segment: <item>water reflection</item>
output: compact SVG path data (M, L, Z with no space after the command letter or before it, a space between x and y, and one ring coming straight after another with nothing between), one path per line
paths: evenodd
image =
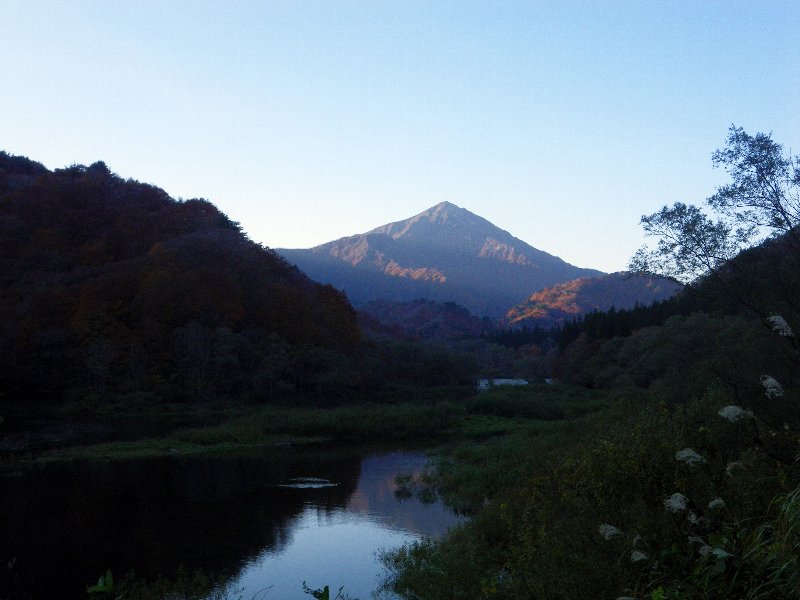
M108 568L121 575L131 569L147 579L174 574L180 565L235 577L238 588L245 587L244 599L270 585L269 598L304 598L300 587L304 580L314 587L345 585L347 592L366 600L374 588L379 568L373 556L377 548L393 547L422 535L439 535L457 519L440 505L394 498L394 477L398 472L420 470L426 461L424 455L400 453L365 456L358 449L323 451L284 450L259 456L192 459L174 459L51 466L26 473L21 478L0 478L0 567L14 560L13 569L0 569L0 597L37 597L85 598L85 586Z
M450 511L439 502L423 503L415 499L399 500L395 495L395 477L401 473L421 473L427 464L426 455L419 453L392 453L365 457L361 464L361 471L358 483L347 503L347 510L372 515L386 526L420 536L435 537L442 535L457 521Z
M423 503L415 499L400 500L395 495L394 479L398 473L420 472L428 462L424 454L394 453L366 456L360 463L360 474L354 489L345 503L337 506L323 505L313 493L307 493L304 510L291 524L291 537L280 550L265 549L257 559L246 566L232 584L230 589L243 590L242 597L249 598L269 586L267 598L309 598L301 593L300 583L306 581L310 587L319 588L328 585L333 589L344 586L346 594L366 600L380 584L381 569L376 556L377 550L394 548L424 536L438 536L458 522L458 518L438 502Z

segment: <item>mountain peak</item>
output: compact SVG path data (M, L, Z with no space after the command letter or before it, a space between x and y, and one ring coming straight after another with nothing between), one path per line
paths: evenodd
M353 303L360 304L378 299L405 301L421 298L442 302L452 301L463 305L475 314L499 316L537 290L579 277L599 275L598 271L576 267L533 247L466 209L445 201L407 219L383 225L366 233L346 237L306 250L278 250L313 278L344 288Z
M485 238L487 234L492 235L499 233L507 234L486 220L468 210L449 202L444 201L416 215L404 220L386 224L369 232L364 235L385 235L397 240L401 238L414 240L438 246L468 243L473 244Z
M460 207L448 201L443 201L432 207L428 210L438 211L441 210L454 209L465 210Z
M471 220L479 220L487 224L488 221L466 209L457 205L447 201L443 201L421 213L417 216L427 215L433 221L439 220L443 222L452 218L457 218Z
M441 215L458 214L476 216L468 210L447 201L443 201L423 212L433 215Z

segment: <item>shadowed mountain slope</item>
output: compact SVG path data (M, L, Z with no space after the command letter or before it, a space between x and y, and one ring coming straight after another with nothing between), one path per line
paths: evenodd
M486 318L481 319L471 314L465 308L453 303L438 303L427 300L418 299L410 302L391 302L383 300L372 301L362 306L358 312L359 322L363 331L378 335L385 335L402 339L413 339L429 341L439 341L478 337L495 327L495 323Z
M448 202L443 202L409 219L384 225L366 233L346 237L309 249L277 249L279 253L314 279L344 290L354 304L359 305L375 300L408 301L420 298L442 302L456 302L478 315L500 317L512 306L530 295L532 291L577 278L599 275L599 271L576 267L557 257L537 249L497 227L485 219Z

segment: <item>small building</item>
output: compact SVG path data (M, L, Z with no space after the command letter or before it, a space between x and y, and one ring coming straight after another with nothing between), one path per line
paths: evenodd
M485 391L496 386L521 386L528 385L528 381L525 379L497 378L495 379L482 379L478 381L477 387L479 391Z

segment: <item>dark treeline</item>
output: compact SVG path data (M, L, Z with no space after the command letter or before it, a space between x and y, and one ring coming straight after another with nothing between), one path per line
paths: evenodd
M580 315L566 321L559 327L546 328L537 326L500 329L482 335L487 341L507 347L517 349L528 346L545 344L554 341L558 343L559 351L563 351L583 334L588 340L605 340L617 337L625 337L642 328L662 325L672 316L690 314L708 307L708 299L692 290L665 300L659 301L647 306L637 305L633 308L620 310L613 307L606 311L595 310L584 315Z
M607 339L615 337L625 337L642 328L663 325L668 318L677 315L687 315L702 309L705 303L702 297L687 291L666 300L658 301L648 306L638 305L631 309L618 310L614 307L604 312L594 311L565 322L558 334L559 344L562 351L583 334L590 340Z
M606 312L594 311L565 322L561 329L551 333L559 340L559 347L562 352L582 336L589 342L628 336L644 328L664 325L670 317L704 313L719 316L741 315L753 319L763 319L772 314L792 314L798 311L797 298L800 288L797 278L797 256L792 254L790 237L770 240L742 253L718 272L700 278L671 298L645 306L638 305L632 309L618 310L613 307Z
M483 334L483 338L492 343L498 344L510 348L519 349L524 346L539 345L550 340L559 340L563 334L562 330L558 328L544 328L536 326L532 327L525 326L520 328L514 328L500 329Z

